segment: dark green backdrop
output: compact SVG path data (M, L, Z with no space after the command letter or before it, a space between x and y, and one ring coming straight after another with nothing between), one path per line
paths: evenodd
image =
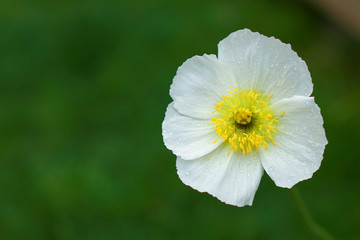
M238 208L226 205L206 194L202 194L182 184L176 173L174 155L164 147L161 132L161 125L167 104L170 103L169 88L178 66L194 55L217 53L217 43L235 30L249 28L268 36L275 36L291 46L307 63L313 78L315 99L321 108L329 141L321 168L312 179L297 185L316 220L339 239L358 239L360 226L359 179L360 162L359 153L360 52L359 41L332 23L321 13L304 2L279 0L241 1L184 0L180 1L144 0L32 1L2 0L0 4L0 239L210 239L316 239L304 224L287 190L276 187L268 176L264 176L252 207Z

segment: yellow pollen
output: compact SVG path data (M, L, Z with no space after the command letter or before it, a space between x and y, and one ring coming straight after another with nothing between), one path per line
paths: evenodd
M243 89L239 91L236 87L232 87L232 91L227 92L231 95L222 96L222 100L215 105L211 125L214 125L216 133L222 138L222 141L228 143L235 152L239 151L244 154L254 151L256 151L260 148L268 149L267 143L271 143L277 145L274 141L274 135L276 135L279 118L270 107L270 99L273 94L268 95L264 95L251 89L247 90ZM284 115L285 111L280 115Z

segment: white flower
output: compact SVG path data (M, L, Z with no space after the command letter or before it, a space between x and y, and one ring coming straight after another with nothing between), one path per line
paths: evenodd
M218 44L218 57L212 55L194 56L183 63L178 70L171 86L170 92L173 102L169 104L162 127L162 131L165 145L177 156L176 165L180 179L186 184L201 192L207 192L225 203L238 206L251 205L264 169L278 187L290 188L300 181L311 178L313 174L320 166L327 141L319 108L310 96L313 86L309 71L304 61L292 50L290 46L273 37L269 38L244 28L231 34Z

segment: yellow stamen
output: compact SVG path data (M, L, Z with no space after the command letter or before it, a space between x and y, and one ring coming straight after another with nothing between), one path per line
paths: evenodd
M215 130L222 140L230 144L232 151L233 149L236 153L239 149L243 154L258 150L261 147L268 149L267 143L271 143L276 145L272 135L276 134L279 116L276 116L270 107L270 97L272 97L273 93L267 96L255 91L252 89L247 90L241 89L240 91L235 87L233 87L233 92L229 91L230 95L222 96L222 100L216 104L214 114L215 117L211 118L212 125L215 125ZM285 113L284 111L281 116Z

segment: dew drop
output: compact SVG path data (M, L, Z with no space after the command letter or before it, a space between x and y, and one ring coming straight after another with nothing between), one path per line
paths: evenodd
M188 171L184 174L187 176L191 173Z
M269 169L269 172L272 172L274 170L273 167L269 167L268 171Z

